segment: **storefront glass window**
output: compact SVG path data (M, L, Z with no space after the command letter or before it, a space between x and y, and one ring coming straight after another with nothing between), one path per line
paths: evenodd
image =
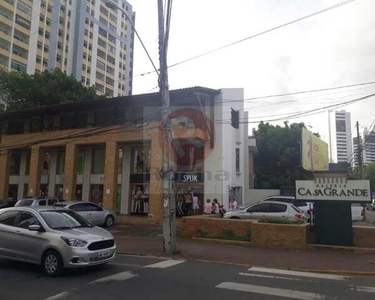
M65 170L65 151L63 150L59 150L57 153L57 174L59 175L63 175Z
M124 149L120 148L118 154L118 174L121 174L122 173L123 165L123 150Z
M85 150L86 149L80 149L78 154L77 167L77 174L82 174L84 169Z
M21 153L19 152L15 152L11 154L10 172L10 175L20 175L21 156Z
M27 152L26 155L26 162L25 171L25 175L29 175L30 169L30 168L31 152Z
M50 165L50 153L48 151L44 151L41 156L42 160L42 175L49 175Z
M131 185L131 214L146 215L149 213L149 185Z
M150 147L134 147L132 150L133 164L132 169L132 173L150 173L151 159L151 151Z
M59 184L55 186L55 196L60 197L62 198L63 196L63 185Z
M82 185L76 185L76 195L75 200L80 201L82 201Z
M90 188L90 201L100 205L102 205L103 199L103 185L91 185Z
M99 148L97 149L93 149L92 171L91 173L94 174L104 174L105 156L105 149L103 148Z

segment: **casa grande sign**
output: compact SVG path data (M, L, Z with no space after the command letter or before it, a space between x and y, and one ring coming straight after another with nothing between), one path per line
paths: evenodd
M352 202L371 202L370 183L368 180L349 180L338 178L330 178L326 180L296 181L296 199L303 200L347 201Z

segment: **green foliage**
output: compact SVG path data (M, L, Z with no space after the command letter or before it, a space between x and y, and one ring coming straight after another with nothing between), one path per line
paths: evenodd
M284 127L271 125L268 123L259 123L258 130L253 130L253 135L256 140L258 151L255 161L255 170L257 182L257 188L265 189L270 188L278 189L282 186L295 186L295 180L305 180L313 178L311 172L306 171L300 167L301 161L300 147L303 123L296 123L292 124L284 123Z
M265 223L280 224L297 224L297 225L305 223L303 220L294 220L296 221L285 220L277 218L263 217L257 222L261 223Z
M5 102L7 111L11 111L24 109L35 108L48 105L67 103L75 103L90 100L95 100L99 98L94 87L85 87L72 76L67 75L57 68L51 71L46 70L42 73L38 73L31 75L21 72L12 71L8 72L0 69L0 94Z
M375 180L375 162L364 167L363 171L363 175L364 179L373 180Z

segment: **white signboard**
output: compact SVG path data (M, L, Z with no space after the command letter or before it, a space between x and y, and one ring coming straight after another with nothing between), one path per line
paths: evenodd
M301 200L311 200L342 201L371 202L370 184L369 180L330 180L330 182L325 182L310 180L312 181L300 181L296 180L296 199Z

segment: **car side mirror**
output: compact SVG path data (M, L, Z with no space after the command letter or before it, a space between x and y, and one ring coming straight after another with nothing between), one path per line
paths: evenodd
M42 227L39 225L38 225L34 224L36 225L31 225L28 227L29 231L33 231L42 232L44 231Z

